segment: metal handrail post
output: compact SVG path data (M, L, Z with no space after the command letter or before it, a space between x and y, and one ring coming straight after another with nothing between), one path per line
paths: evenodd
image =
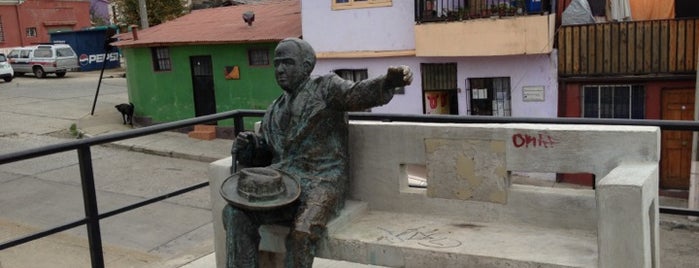
M91 263L93 268L100 268L104 267L104 262L99 219L99 216L96 195L96 190L93 171L90 147L88 146L82 146L77 149L83 196L84 208L87 222L86 223L88 239L90 249Z
M234 133L236 137L240 132L244 131L245 126L244 125L244 117L240 116L236 116L232 119L234 119Z

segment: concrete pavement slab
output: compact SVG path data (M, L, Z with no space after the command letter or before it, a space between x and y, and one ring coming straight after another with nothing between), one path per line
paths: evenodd
M186 159L204 162L212 162L230 155L231 140L221 139L217 139L206 141L190 138L185 133L169 132L164 132L158 134L129 139L112 143L117 146L127 148L133 151L176 158Z
M13 180L2 184L0 188L0 217L6 221L10 221L37 228L47 228L77 220L84 217L84 209L82 199L82 195L79 187L41 180L27 176L17 180Z
M86 268L91 267L89 249L87 240L83 237L65 233L59 233L48 237L5 250L0 251L0 268L36 268L57 267ZM161 260L158 256L126 248L103 244L105 267L146 267ZM37 232L41 230L9 222L0 219L0 240L5 241L15 237L20 234Z
M44 101L40 99L31 98L22 96L17 96L19 97L8 97L4 99L3 100L3 104L4 105L0 106L0 111L12 111L15 106L27 105L31 105L34 103Z
M0 172L0 184L13 180L20 178L25 176L26 175L12 173L1 171Z
M91 102L87 100L83 100L78 98L77 99L46 100L34 102L29 105L16 105L11 107L14 113L62 119L71 120L78 118L86 114L89 114L91 107L84 104Z
M123 124L123 120L120 113L112 106L111 108L102 108L95 111L92 115L88 113L79 118L76 123L77 128L90 136L102 135L107 133L125 131L133 128L129 125Z
M208 243L209 250L213 249L211 236L202 235L200 228L211 223L211 210L174 204L167 202L160 202L102 220L101 225L103 243L146 252L152 251L167 259L185 253L174 249L187 251L194 246L199 247ZM26 177L4 183L0 189L0 213L2 220L33 228L43 229L78 220L84 217L81 189L76 185L69 185ZM124 194L101 191L97 191L99 211L104 212L138 202L144 199ZM85 237L85 227L79 227L64 232ZM174 241L178 241L178 246L166 246L171 250L161 251L157 249Z
M2 166L4 171L19 174L30 175L34 175L69 166L77 166L78 160L76 151L66 151L68 152L59 153L11 163ZM0 136L0 153L9 153L51 144L57 144L65 142L67 140L48 136L40 136L24 133L20 133L6 136ZM102 157L107 151L98 146L91 149L91 157L98 158Z
M164 265L162 267L180 266L207 255L211 254L213 246L211 238L213 231L213 223L209 223L189 232L184 234L149 252L161 256L176 256L169 258L163 258Z
M42 135L54 132L57 129L68 129L75 121L67 119L45 118L38 118L32 115L27 115L4 111L0 111L0 122L2 122L2 133L32 133ZM4 148L0 148L0 151L7 152Z
M96 188L100 190L140 197L149 198L168 193L206 181L206 167L201 162L183 159L157 157L152 155L136 152L111 150L109 154L104 152L102 156L93 157L93 169ZM80 185L80 174L76 165L56 169L35 175L41 179L76 185ZM209 196L205 190L197 190L184 195L176 197L165 201L187 206L210 209Z

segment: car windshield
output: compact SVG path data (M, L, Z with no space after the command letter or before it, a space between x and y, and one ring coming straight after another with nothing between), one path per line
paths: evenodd
M73 56L75 55L72 49L68 48L60 48L56 50L57 56L62 57L69 56Z
M0 62L4 62L7 61L6 56L4 54L0 54Z

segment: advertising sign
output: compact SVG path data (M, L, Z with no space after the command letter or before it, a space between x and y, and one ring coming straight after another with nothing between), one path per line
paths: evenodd
M120 67L120 56L118 51L114 49L105 54L105 50L104 45L107 26L97 27L89 29L74 31L58 32L50 33L52 43L62 43L69 44L77 54L79 59L80 71L100 70L106 62L105 68L108 69Z

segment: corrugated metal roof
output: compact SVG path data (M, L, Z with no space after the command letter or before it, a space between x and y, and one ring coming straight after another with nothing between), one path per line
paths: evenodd
M142 30L137 30L136 35L138 39L134 40L131 32L119 35L119 41L112 44L121 47L165 46L203 44L250 43L278 41L288 37L301 37L301 17L300 0L279 0L254 4L241 5L197 10L176 19ZM244 22L242 14L248 11L254 12L255 18L251 26Z

